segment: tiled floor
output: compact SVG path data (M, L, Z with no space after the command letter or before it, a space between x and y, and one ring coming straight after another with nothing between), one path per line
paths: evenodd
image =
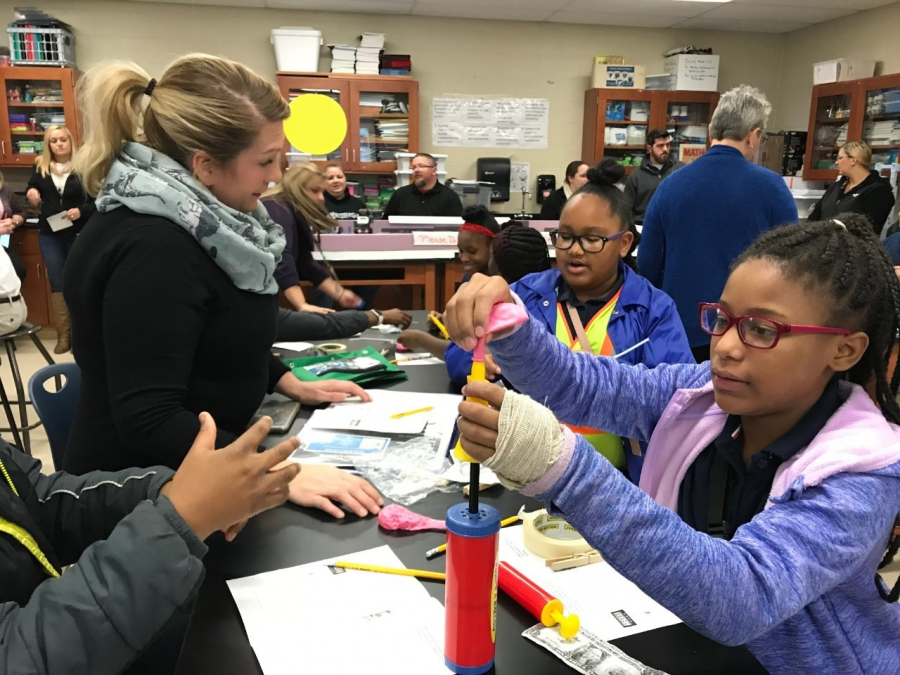
M20 339L17 344L17 360L26 388L28 380L32 374L45 365L44 359L30 340ZM42 461L44 473L49 473L53 471L53 465L47 436L41 426L32 432L31 441L32 454ZM10 396L14 396L14 388L11 374L4 351L0 351L0 377L6 390ZM42 332L42 342L56 362L73 361L71 352L60 355L51 354L55 341L55 334L50 329ZM883 572L884 579L892 586L900 576L900 556ZM0 426L6 426L5 417L0 408ZM29 407L29 415L33 415L33 409ZM7 434L5 438L11 442L11 436Z

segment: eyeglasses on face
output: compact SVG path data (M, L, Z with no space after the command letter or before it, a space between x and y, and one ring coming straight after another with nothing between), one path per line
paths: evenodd
M411 165L411 169L415 170L416 169L424 169L435 168L436 165L431 165L413 164L415 165Z
M588 253L599 253L603 250L607 242L619 239L626 233L623 231L607 237L596 235L575 235L563 232L557 229L549 232L551 243L557 250L569 250L574 244L577 241L582 250Z
M775 347L785 333L803 334L828 334L849 335L853 332L846 329L829 327L787 324L765 318L747 315L736 317L716 303L699 303L700 326L705 332L713 336L721 336L728 332L732 326L737 325L739 338L748 346L761 349L770 349Z

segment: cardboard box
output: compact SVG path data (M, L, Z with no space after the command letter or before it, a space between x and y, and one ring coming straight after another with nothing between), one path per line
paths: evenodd
M602 55L599 55L595 57L595 65L626 65L627 63L626 58L622 56Z
M665 58L665 72L676 76L675 90L702 91L718 91L718 85L719 55L690 54L681 54Z
M875 61L863 59L834 59L813 64L814 71L813 75L814 85L853 80L871 77L874 75Z
M609 65L595 64L593 72L592 88L620 88L643 89L645 85L645 66L633 65Z

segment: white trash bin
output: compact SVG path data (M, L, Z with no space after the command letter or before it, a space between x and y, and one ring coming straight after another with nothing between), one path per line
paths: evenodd
M310 27L280 27L271 31L271 41L274 47L278 71L287 72L319 72L318 66L321 47L323 43L321 32Z

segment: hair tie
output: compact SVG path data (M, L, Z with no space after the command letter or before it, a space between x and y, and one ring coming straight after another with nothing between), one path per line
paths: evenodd
M845 230L847 230L846 225L841 221L837 219L832 219L831 223L832 222L835 223L840 226Z
M153 77L149 82L144 92L148 97L153 95L152 94L157 84L157 80Z
M491 239L495 238L496 234L486 227L477 224L465 222L461 227L459 231L467 231L481 235Z

